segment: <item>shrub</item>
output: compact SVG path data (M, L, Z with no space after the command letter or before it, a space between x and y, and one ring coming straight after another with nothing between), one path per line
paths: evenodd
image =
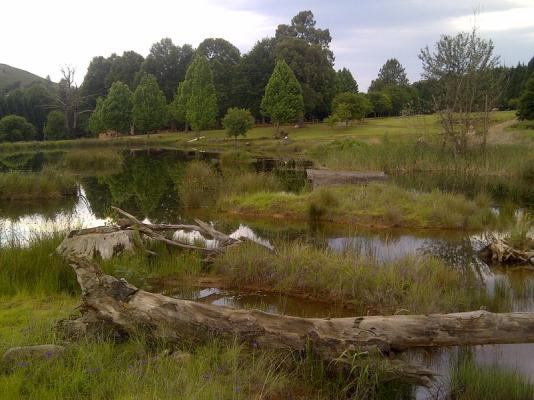
M35 127L24 118L20 116L14 115L8 115L0 119L0 142L8 141L9 142L37 140L37 135Z
M66 122L64 113L59 111L53 111L48 114L46 124L43 131L45 140L58 140L67 138Z
M245 109L235 108L230 108L223 119L222 123L227 132L228 136L233 136L236 140L238 136L246 136L246 132L252 128L254 123L254 119L251 114L249 110Z

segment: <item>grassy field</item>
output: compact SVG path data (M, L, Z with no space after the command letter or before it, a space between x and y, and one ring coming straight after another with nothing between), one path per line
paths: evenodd
M166 146L178 148L220 151L244 148L255 156L297 156L310 147L336 140L351 139L363 141L369 143L377 143L385 137L392 142L414 142L423 137L435 137L439 130L438 116L432 115L380 118L372 118L348 128L335 128L323 123L317 124L309 124L301 128L296 128L292 126L286 126L282 129L288 133L291 143L286 143L273 137L275 129L271 126L257 126L247 133L247 137L236 140L229 138L224 130L212 130L198 133L194 132L171 132L149 135L127 136L109 140L91 139L65 140L61 141L0 143L0 150L7 152L15 152L29 150L41 151L45 150L75 148L107 147ZM492 123L497 123L515 118L513 112L504 111L492 113Z

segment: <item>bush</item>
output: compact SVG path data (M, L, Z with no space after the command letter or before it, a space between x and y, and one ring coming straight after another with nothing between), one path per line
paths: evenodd
M193 161L188 164L186 168L182 183L179 188L180 195L183 203L186 207L191 208L209 207L214 205L218 201L221 185L221 179L219 174L212 166L205 162L199 161Z
M249 110L245 109L235 108L229 108L222 122L224 128L226 129L228 136L232 136L237 139L239 135L246 136L246 132L252 128L254 123L254 119L251 114Z
M66 122L64 113L59 111L53 111L48 114L46 124L43 132L45 140L59 140L67 138Z
M24 118L20 116L14 115L8 115L0 119L0 143L5 141L9 142L24 141L37 140L37 135L35 127Z

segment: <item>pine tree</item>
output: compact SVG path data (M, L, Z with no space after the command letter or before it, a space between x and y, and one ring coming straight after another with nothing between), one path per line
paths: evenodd
M520 99L518 114L519 119L524 120L534 120L534 72L528 80L526 84L523 92Z
M132 93L126 84L118 81L111 86L109 93L104 102L102 112L102 118L105 128L124 133L128 132L132 123L132 109L133 105L132 100Z
M271 120L276 126L278 132L280 124L291 122L302 118L304 110L304 103L302 93L302 89L293 72L285 61L279 60L276 64L273 72L265 89L265 93L261 104L262 112L271 118Z
M358 85L351 72L347 68L343 68L336 72L336 94L348 92L354 93L358 93Z
M193 130L199 131L211 128L215 125L218 110L216 93L213 81L213 76L208 62L206 58L202 56L197 56L190 65L187 72L185 81L181 84L178 104L185 104L185 114L186 120Z
M136 131L147 133L153 132L162 127L166 120L167 116L167 112L166 99L164 94L160 89L156 79L152 74L145 74L136 89L133 95L133 111L132 109L134 127Z

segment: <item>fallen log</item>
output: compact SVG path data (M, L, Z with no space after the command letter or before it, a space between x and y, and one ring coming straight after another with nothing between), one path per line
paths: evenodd
M110 324L119 331L127 334L137 332L142 327L149 336L173 342L202 342L214 337L231 340L235 338L254 347L270 349L303 350L310 343L316 352L326 359L334 359L347 351L378 350L386 353L421 347L522 343L534 343L534 313L523 312L513 313L495 313L480 311L446 314L417 315L368 316L349 318L303 318L269 314L255 310L240 310L183 300L144 291L130 285L127 281L104 274L98 265L93 262L70 256L69 261L76 273L78 281L82 289L83 309L92 312L97 318Z

